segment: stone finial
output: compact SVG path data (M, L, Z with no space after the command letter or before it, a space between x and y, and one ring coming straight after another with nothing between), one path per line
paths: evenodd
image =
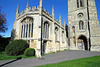
M43 10L42 5L42 0L40 0L40 6L39 4L40 8L40 10L39 11L41 16L42 14L42 8Z
M41 6L37 6L37 9L41 8L39 7Z
M21 16L23 14L23 10L20 14Z
M17 5L16 14L19 14L19 4Z
M54 6L52 6L52 16L54 16Z
M40 0L40 8L42 8L42 0Z
M64 28L66 23L64 19L64 21Z
M16 18L18 18L19 12L19 4L17 5L16 14Z
M59 21L61 24L61 13L59 16Z
M27 1L27 5L26 8L29 8L29 1Z

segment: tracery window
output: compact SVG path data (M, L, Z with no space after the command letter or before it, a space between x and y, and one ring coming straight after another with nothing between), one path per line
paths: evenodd
M77 8L79 8L79 0L77 0Z
M44 25L44 36L43 37L47 39L49 39L49 26L48 22L45 22Z
M21 38L28 38L33 37L33 18L28 17L26 18L21 22L22 24L21 34Z
M62 42L64 42L64 31L62 31Z
M84 4L84 0L80 0L80 7L81 7L85 6L82 4Z
M81 18L85 15L83 13L79 13L77 14L78 18Z
M77 0L77 8L82 7L84 7L84 0Z
M74 26L72 27L73 33L75 33L75 27Z
M76 41L75 40L75 35L73 38L74 45Z
M79 24L79 30L83 30L84 26L84 25L83 21L80 21Z

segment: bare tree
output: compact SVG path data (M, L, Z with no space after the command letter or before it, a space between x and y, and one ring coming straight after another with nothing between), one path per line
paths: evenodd
M5 17L6 16L1 10L1 6L0 9L0 32L5 33L5 32L8 28L7 27L7 21Z

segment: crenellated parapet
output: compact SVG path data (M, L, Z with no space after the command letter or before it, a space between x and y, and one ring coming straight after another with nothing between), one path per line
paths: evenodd
M47 11L48 10L44 9L44 12L47 13Z
M52 10L52 16L49 12L48 13L46 9L43 10L43 7L40 6L42 5L40 1L40 5L36 7L36 6L31 7L33 8L29 7L29 3L28 5L29 2L27 2L26 8L23 12L22 10L19 14L19 5L17 6L16 15L16 19L17 19L23 16L24 15L29 13L33 14L37 13L35 14L40 14L41 12L42 16L46 16L47 17L51 20L53 20L54 17L54 23L56 23L60 26L63 27L65 26L61 23L61 19L57 20L54 16L54 6Z
M33 6L32 8L33 12L36 8L36 6Z
M43 13L42 11L43 15L44 15L44 14L48 16L46 17L50 17L51 21L53 19L52 15L48 12L47 11L45 8L43 11L42 9ZM56 22L59 26L60 25L60 21L58 20L54 17L55 24ZM61 22L61 26L64 27L64 26Z

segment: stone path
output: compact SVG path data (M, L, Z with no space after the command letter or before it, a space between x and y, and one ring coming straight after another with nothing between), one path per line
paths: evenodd
M100 57L100 52L96 52L84 51L70 50L67 51L61 52L60 52L53 54L43 56L42 59L34 58L30 58L18 60L17 61L15 60L16 61L12 60L14 61L10 60L6 60L0 61L0 65L3 65L0 67L30 67L42 65L48 64L61 62L64 61L76 59L88 57L97 56L99 55ZM8 62L10 63L7 63Z

